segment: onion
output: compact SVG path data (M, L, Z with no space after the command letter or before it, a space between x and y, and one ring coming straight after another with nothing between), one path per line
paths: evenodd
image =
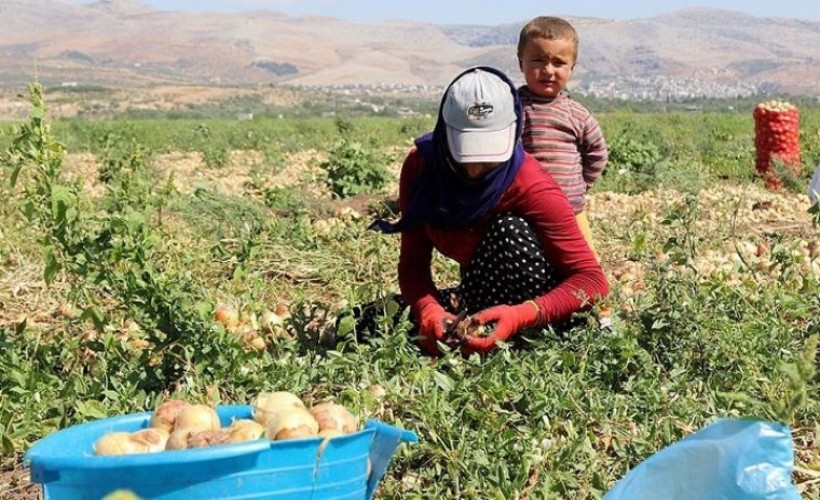
M284 319L288 319L291 315L289 309L286 305L282 304L278 304L274 309L274 313Z
M323 438L326 439L330 439L339 436L344 435L344 432L341 431L337 429L324 429L326 430L321 430L318 434L318 436Z
M815 239L807 243L807 247L810 259L814 260L820 257L820 246Z
M228 441L229 435L227 431L219 429L220 430L212 430L196 432L191 435L188 440L188 448L194 448L207 447L226 443Z
M243 420L235 420L227 430L229 436L227 442L234 443L256 440L265 436L266 428L259 423L252 420Z
M387 393L384 387L377 384L369 386L368 391L374 398L379 399L385 397Z
M239 316L237 312L231 308L226 306L219 306L214 312L214 319L218 322L223 324L227 329L232 330L238 326L239 322Z
M188 442L190 438L196 431L189 429L179 429L171 433L166 443L166 450L183 450L188 448Z
M266 351L267 344L263 338L259 337L254 337L256 338L251 339L248 344L249 344L250 348L258 352Z
M276 392L264 392L260 393L252 404L254 420L263 425L267 425L267 423L274 415L280 411L296 408L305 409L304 404L299 397L292 393L285 391L280 391Z
M188 429L198 431L218 430L220 427L219 417L214 409L204 404L196 404L183 409L178 413L173 430Z
M112 432L105 435L95 442L94 447L95 455L104 456L127 455L133 454L157 452L164 449L169 434L163 430L150 428L133 433L123 432Z
M156 453L164 450L169 436L169 432L163 429L153 428L148 428L132 433L130 438L133 442L143 444L146 446L148 453Z
M284 325L284 318L275 313L271 311L266 311L262 314L261 321L261 325L264 330L269 333L273 333L275 331L275 327L280 327Z
M356 432L358 426L356 419L345 407L331 402L322 403L311 408L310 413L317 422L320 431L335 430L344 433Z
M170 433L173 431L177 417L182 410L191 406L189 403L179 400L169 400L159 405L152 416L150 422L150 427L162 429Z
M130 490L123 489L119 489L105 495L102 500L141 500L138 496Z
M318 423L314 418L305 408L293 407L276 412L267 423L267 435L270 439L277 440L290 439L317 436L319 429Z
M145 452L144 447L138 443L134 443L131 439L130 433L124 432L113 432L105 435L95 442L94 447L94 451L96 455L104 456L125 455Z
M75 319L79 314L75 308L71 304L63 303L58 306L57 314L67 319Z

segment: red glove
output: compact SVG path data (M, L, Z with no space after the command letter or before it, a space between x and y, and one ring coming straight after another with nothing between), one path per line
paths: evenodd
M419 314L419 333L420 337L418 344L425 353L432 356L440 354L437 344L438 341L443 341L446 327L448 323L456 320L455 315L446 312L440 304L431 302L423 307Z
M532 300L515 306L502 305L496 306L480 311L471 317L472 323L480 325L487 325L493 329L488 336L482 337L471 335L465 336L462 352L468 354L473 352L486 353L495 348L497 342L506 340L521 329L537 325L540 317L540 309Z

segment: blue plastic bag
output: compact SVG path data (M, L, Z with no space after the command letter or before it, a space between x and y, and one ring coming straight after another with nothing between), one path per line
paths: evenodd
M655 453L632 470L605 495L604 500L642 500L647 499L682 500L716 499L721 500L800 500L800 494L790 479L795 462L790 428L778 423L750 420L727 419L718 421L699 431Z
M818 164L809 185L808 192L809 199L812 204L817 203L820 199L820 162Z

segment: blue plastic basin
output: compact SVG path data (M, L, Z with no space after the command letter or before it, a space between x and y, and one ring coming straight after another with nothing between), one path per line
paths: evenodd
M373 420L367 420L364 430L325 441L320 438L273 441L267 439L198 449L123 456L94 456L93 443L107 433L114 431L132 432L148 427L151 413L147 412L99 420L71 427L52 434L35 443L25 456L25 461L30 464L32 481L43 484L44 499L63 500L98 500L115 490L126 489L145 499L262 499L370 499L400 442L417 442L416 434ZM251 406L227 405L215 408L224 427L236 418L251 418ZM368 458L372 470L368 476Z

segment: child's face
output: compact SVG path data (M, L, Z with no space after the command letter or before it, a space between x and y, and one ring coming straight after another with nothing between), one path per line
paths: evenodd
M530 92L541 97L555 97L565 88L575 64L575 55L572 43L566 40L557 39L553 40L539 37L529 40L519 57L520 68L525 77L526 83Z

